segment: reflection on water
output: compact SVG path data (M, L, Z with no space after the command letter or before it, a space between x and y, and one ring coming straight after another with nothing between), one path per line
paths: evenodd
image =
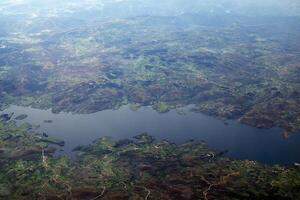
M95 113L82 115L66 113L54 114L49 110L40 110L27 107L11 106L3 112L14 112L16 116L26 113L29 117L17 123L27 122L38 125L41 125L39 131L46 132L49 136L62 139L66 142L63 152L70 154L73 148L79 145L90 143L97 138L104 136L109 136L115 139L121 139L134 136L143 132L147 132L158 139L166 139L173 142L183 142L192 139L206 141L209 146L220 151L228 150L228 156L239 159L245 159L256 160L265 163L269 163L292 164L300 161L300 134L296 134L287 140L283 140L280 129L271 129L267 130L259 129L240 124L235 121L229 121L227 126L221 121L205 115L197 113L187 112L183 115L173 111L162 114L156 112L149 107L145 107L141 108L137 111L132 111L127 105L118 110L108 110ZM45 123L48 119L50 123Z

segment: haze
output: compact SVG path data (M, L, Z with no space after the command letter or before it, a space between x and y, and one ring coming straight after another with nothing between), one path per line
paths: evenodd
M116 200L178 200L237 200L254 199L299 200L300 194L300 0L295 0L0 0L0 199L19 200L93 200L99 199Z

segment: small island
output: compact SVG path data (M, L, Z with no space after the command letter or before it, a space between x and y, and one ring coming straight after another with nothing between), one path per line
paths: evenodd
M45 120L42 122L47 123L53 123L53 120Z
M29 116L26 114L22 114L18 115L16 118L15 116L15 120L23 120L27 118Z

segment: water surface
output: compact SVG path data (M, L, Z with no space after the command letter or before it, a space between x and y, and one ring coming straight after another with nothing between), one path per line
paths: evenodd
M263 163L272 164L292 164L296 162L300 162L300 134L296 134L286 140L282 138L281 130L277 128L271 129L259 129L238 123L237 121L228 121L228 125L217 119L199 113L187 112L183 115L173 111L161 114L155 111L150 107L143 107L136 111L132 111L127 105L117 110L108 110L90 114L75 114L65 113L55 114L48 110L41 110L28 107L11 106L3 112L14 112L16 117L20 114L27 114L29 117L17 123L29 122L36 125L40 125L39 131L45 132L52 137L64 140L67 144L62 149L64 153L72 155L72 149L77 146L87 144L100 137L109 136L115 139L122 139L132 137L141 133L146 132L154 136L157 140L166 139L173 142L180 143L192 139L200 141L203 140L212 148L221 151L228 150L227 156L237 159L243 159L256 160ZM53 123L45 123L44 120L53 120Z

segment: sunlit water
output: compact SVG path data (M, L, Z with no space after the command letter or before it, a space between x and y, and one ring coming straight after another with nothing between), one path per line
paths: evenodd
M217 119L202 114L190 112L185 112L185 114L179 114L175 111L162 114L155 111L149 107L143 107L136 111L132 111L127 105L118 110L108 110L99 112L92 114L75 114L66 113L54 114L49 110L40 110L27 107L11 106L3 112L5 113L14 112L16 117L20 114L27 114L29 118L19 121L18 123L28 122L36 125L40 125L39 132L45 132L52 137L64 140L66 144L62 149L61 153L65 153L72 156L72 149L77 146L87 144L100 137L109 136L115 139L120 139L129 138L141 133L146 132L154 136L157 140L166 139L172 142L180 143L192 139L199 141L204 140L210 147L219 151L228 150L227 156L237 159L243 159L256 160L263 163L274 164L292 164L296 162L300 162L300 134L296 134L288 139L283 139L280 129L259 129L238 123L237 121L228 121L228 125ZM44 120L53 120L53 123L45 123Z

